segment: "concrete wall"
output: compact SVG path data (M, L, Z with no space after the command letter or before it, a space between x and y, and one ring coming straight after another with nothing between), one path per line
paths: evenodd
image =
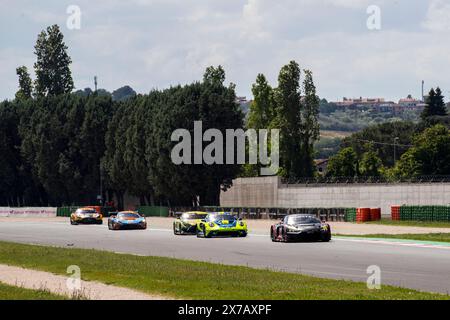
M264 177L262 178L242 178L234 180L231 190L221 193L221 206L230 207L264 207L297 208L320 207L324 208L341 207L382 207L382 215L390 215L390 205L400 205L404 204L415 205L450 205L450 183L410 184L392 184L324 185L282 185L278 177Z

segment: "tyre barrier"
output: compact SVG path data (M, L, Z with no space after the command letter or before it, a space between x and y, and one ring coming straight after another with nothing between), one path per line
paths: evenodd
M371 221L371 209L369 208L358 208L357 210L356 217L356 221L357 223L361 223L369 221Z
M381 208L371 208L370 211L370 221L380 221L381 219Z
M401 221L425 221L450 222L450 206L437 205L435 206L421 206L405 205L400 206L391 206L391 214L392 220Z

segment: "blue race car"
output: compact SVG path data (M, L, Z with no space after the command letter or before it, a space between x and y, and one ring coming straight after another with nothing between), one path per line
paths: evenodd
M141 229L145 230L147 227L147 223L145 217L141 216L136 212L132 211L122 211L124 212L119 212L115 215L110 216L108 220L108 226L109 230L133 229Z

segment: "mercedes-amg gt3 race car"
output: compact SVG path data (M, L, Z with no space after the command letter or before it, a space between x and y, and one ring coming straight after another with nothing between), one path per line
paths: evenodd
M196 234L197 224L203 219L205 219L208 214L206 212L194 211L192 212L185 212L178 218L173 222L173 231L175 235L192 234Z
M331 240L331 229L329 224L321 222L318 218L312 215L298 214L291 214L293 215L288 215L283 218L280 223L273 225L270 230L270 236L273 242L316 241L322 241L327 242Z
M133 211L122 211L124 212L119 212L115 215L110 216L108 220L108 226L109 230L133 229L147 229L147 223L145 217L144 217Z
M197 223L197 237L209 238L213 236L233 236L246 237L248 232L247 223L243 220L230 213L219 212L217 213L209 213L206 218Z
M103 216L96 211L95 209L91 208L80 208L78 209L70 215L70 222L72 225L85 224L102 224L103 222Z

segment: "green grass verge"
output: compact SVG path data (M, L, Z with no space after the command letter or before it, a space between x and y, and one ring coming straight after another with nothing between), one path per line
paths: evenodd
M356 235L345 235L335 234L343 237L347 237L370 238L374 238L397 239L416 240L420 241L441 242L446 242L450 243L450 233L431 233L427 234L398 234L394 235L390 234L378 234Z
M361 283L339 280L331 280L296 274L256 269L246 267L232 266L160 257L147 257L131 255L117 254L103 251L49 247L0 242L0 263L18 266L51 272L58 274L66 274L66 270L69 265L78 265L81 269L81 275L84 280L95 280L108 284L131 288L145 292L164 295L175 298L196 299L355 299L450 299L448 295L433 294L389 286L383 286L381 290L368 290L365 283Z
M45 290L35 290L27 289L19 287L11 286L1 283L0 284L0 300L61 300L65 299L65 297L58 295L53 294Z
M383 225L402 226L423 227L444 228L450 228L450 222L427 221L399 221L388 219L383 219L379 221L366 222L363 224L379 224Z

